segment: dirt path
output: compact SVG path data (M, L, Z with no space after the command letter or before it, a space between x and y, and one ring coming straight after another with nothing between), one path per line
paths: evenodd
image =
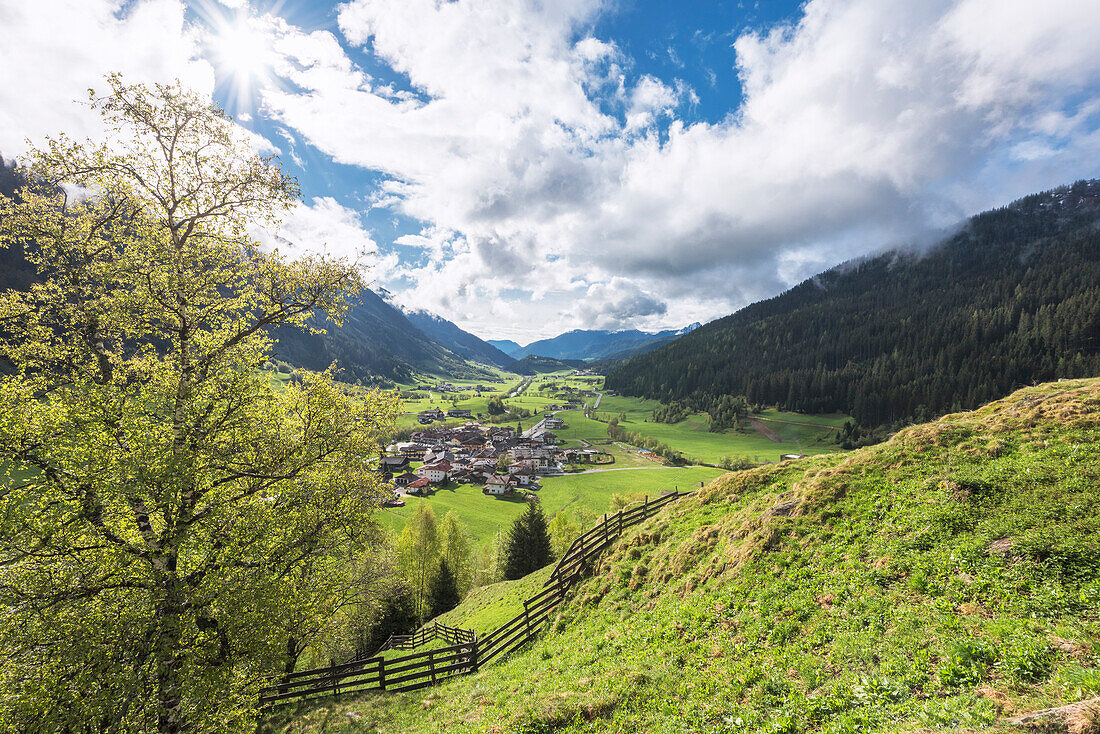
M669 466L659 465L651 466L625 467L602 469L593 469L560 475L557 476L573 476L581 474L585 474L606 472L619 471L642 470L665 469L667 470L689 468L710 468L699 465Z
M814 423L790 421L781 419L768 418L760 416L755 416L753 420L763 421L811 427L836 431L840 431L839 427L822 424Z
M755 418L750 420L750 425L760 434L771 441L777 443L784 443L775 431Z

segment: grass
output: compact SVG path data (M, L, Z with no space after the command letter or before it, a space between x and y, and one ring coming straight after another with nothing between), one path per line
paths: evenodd
M1004 732L1000 717L1100 695L1100 462L1100 378L1030 387L980 409L903 430L886 443L860 450L729 474L630 531L601 560L594 575L572 593L540 641L504 661L430 691L369 695L284 709L261 725L268 732L695 732Z
M435 621L451 626L475 631L480 635L484 635L510 620L523 610L523 602L544 588L544 583L549 577L552 566L547 567L515 581L503 581L474 589L466 597L458 607L437 617Z
M684 490L720 475L721 471L705 467L670 468L649 466L643 468L543 478L537 495L548 518L565 507L584 508L594 514L601 514L609 509L612 498L615 494L657 496L663 491L677 488ZM481 494L482 485L449 483L424 499L409 499L404 507L383 509L378 514L379 523L396 533L400 532L408 518L412 517L417 502L428 502L439 519L452 509L465 525L472 539L479 543L490 539L500 530L507 529L525 507L523 499L509 499Z
M601 417L618 417L625 414L625 420L619 418L619 425L625 430L652 437L670 446L696 462L719 464L724 457L745 458L760 462L777 461L782 454L800 454L813 455L838 451L833 429L849 418L842 415L805 415L764 410L760 415L763 424L782 440L778 443L751 427L743 431L710 432L705 414L692 415L676 424L651 422L652 412L662 404L656 401L616 396L603 398L596 412ZM566 421L567 429L553 431L562 438L587 439L606 437L606 423L586 418L581 411L564 411L557 415Z

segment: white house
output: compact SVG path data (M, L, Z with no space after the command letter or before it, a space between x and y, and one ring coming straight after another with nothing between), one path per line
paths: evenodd
M505 477L493 474L489 476L483 489L483 493L493 495L504 495L513 491L513 486L511 477Z
M421 466L416 472L420 477L428 479L431 483L442 483L446 481L453 468L451 464L444 461L434 463Z

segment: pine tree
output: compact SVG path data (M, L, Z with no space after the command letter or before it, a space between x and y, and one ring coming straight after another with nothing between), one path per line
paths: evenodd
M527 510L516 520L511 529L507 541L505 578L511 580L520 578L547 565L552 559L551 544L544 515L537 501L530 501Z
M456 607L461 600L458 589L455 575L446 560L442 559L432 579L429 591L430 617L436 617Z

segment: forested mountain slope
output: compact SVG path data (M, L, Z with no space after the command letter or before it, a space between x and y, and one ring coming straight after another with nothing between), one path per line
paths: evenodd
M549 358L537 355L528 355L510 365L509 370L518 374L528 376L569 369L580 369L586 367L587 363L582 360Z
M891 252L833 268L776 297L709 324L653 352L628 359L609 373L607 386L630 395L704 403L721 395L745 395L752 401L804 412L846 411L864 425L879 425L901 419L920 418L978 405L1023 385L1056 378L1100 375L1100 182L1090 181L1028 197L1009 206L972 217L959 232L925 253Z
M456 324L433 313L422 310L407 310L403 312L410 322L438 343L463 358L497 366L503 368L507 368L516 360L496 347L473 334L462 329Z
M429 337L396 308L370 289L365 289L356 298L342 326L337 327L330 323L324 326L326 333L321 335L310 334L298 329L279 329L274 334L278 342L273 349L275 356L296 365L315 370L325 369L334 359L342 371L341 379L352 381L379 376L396 379L407 378L414 369L457 377L486 377L490 372L473 366Z
M308 369L321 370L336 360L342 372L339 378L351 381L376 377L405 378L414 369L460 377L479 377L488 373L467 363L464 359L433 340L413 324L398 310L372 291L364 290L360 297L353 300L352 310L340 328L330 323L323 325L327 333L319 335L310 334L298 329L280 329L273 332L278 342L273 349L275 357ZM25 260L21 249L0 250L0 289L26 289L36 277L34 268ZM18 170L0 158L0 195L11 197L24 181Z
M595 573L568 598L540 641L502 663L484 666L477 674L418 692L323 700L277 713L264 722L261 731L408 734L435 732L711 732L758 734L781 732L1005 732L1004 720L1022 712L1058 706L1100 695L1100 622L1100 455L1088 448L1100 441L1100 379L1029 387L975 411L908 428L878 446L728 474L626 533L596 564ZM1083 714L1072 731L1094 731Z

